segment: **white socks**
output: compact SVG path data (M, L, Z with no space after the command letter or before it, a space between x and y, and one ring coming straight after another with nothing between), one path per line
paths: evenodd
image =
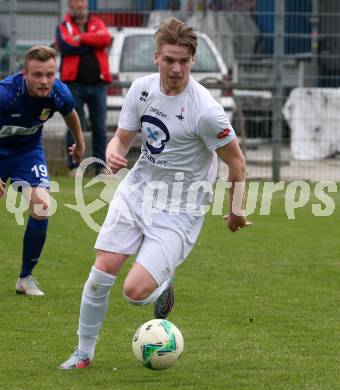
M83 352L87 353L92 360L95 348L98 335L106 313L108 305L108 301L110 289L116 280L116 276L111 275L97 269L93 266L88 279L84 286L81 303L80 312L78 333L79 339L78 349Z
M88 279L84 286L81 303L80 310L78 334L79 340L78 349L83 352L87 353L92 360L94 354L96 343L100 329L104 320L108 305L108 301L110 290L117 277L96 269L93 265ZM124 297L131 303L137 305L145 305L150 303L154 303L171 282L170 278L157 288L146 298L140 301L136 301L129 299L124 293Z

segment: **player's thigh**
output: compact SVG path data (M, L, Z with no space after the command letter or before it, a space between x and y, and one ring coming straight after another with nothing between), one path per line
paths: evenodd
M135 254L138 250L143 239L143 233L136 222L135 214L133 210L131 210L126 200L117 191L111 202L107 215L97 238L95 245L95 249L107 252L122 254L127 255Z
M11 168L10 175L11 179L11 183L20 182L24 182L28 183L32 187L36 187L49 188L49 177L48 170L43 150L41 148L37 148L22 154L15 159Z
M188 255L196 242L202 223L202 218L198 218L185 215L170 215L166 213L160 213L153 221L152 225L145 226L144 239L137 256L136 261L142 265L152 276L156 281L159 286L166 280L174 275L176 269L184 260Z
M169 277L173 276L177 267L184 259L184 249L187 244L181 235L171 230L166 231L165 229L158 229L152 236L145 237L138 253L136 260L136 262L142 265L154 279L159 287Z
M98 250L97 251L96 255L95 268L97 269L115 276L118 275L119 272L121 268L129 256L128 254L115 253L106 251Z
M143 265L138 262L135 262L129 272L124 282L124 293L129 297L135 300L139 300L144 299L148 296L157 288L158 284L153 276Z
M47 165L42 148L36 148L10 159L10 168L7 173L10 177L10 181L13 185L15 189L23 193L29 205L30 212L33 217L39 219L44 219L48 217L50 201L49 190L50 185Z
M159 213L153 221L152 225L145 227L144 238L137 256L136 261L144 267L152 276L159 286L170 277L174 275L176 269L187 257L195 244L203 223L203 216L198 217L186 215L170 215L166 213Z

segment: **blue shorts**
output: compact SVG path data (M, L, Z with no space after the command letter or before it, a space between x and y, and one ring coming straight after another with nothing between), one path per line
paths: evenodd
M19 181L26 181L31 187L35 187L39 186L45 188L49 188L50 186L47 166L43 149L41 148L37 148L12 157L6 157L0 160L0 177L5 183L10 177L10 184Z

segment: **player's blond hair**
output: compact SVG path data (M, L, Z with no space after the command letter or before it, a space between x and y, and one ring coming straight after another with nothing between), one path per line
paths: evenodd
M37 60L42 62L46 62L52 59L56 60L57 53L54 49L48 46L37 45L32 47L25 53L24 62L24 66L26 69L29 62L29 61L33 60Z
M159 52L162 45L166 44L183 46L187 47L192 56L194 56L196 52L197 42L197 36L192 27L185 23L174 17L171 17L161 22L160 26L155 35L155 43L156 51Z

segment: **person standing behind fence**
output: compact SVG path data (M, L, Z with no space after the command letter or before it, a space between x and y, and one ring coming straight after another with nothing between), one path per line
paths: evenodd
M56 45L61 54L61 80L68 85L73 95L75 103L75 108L80 118L83 130L86 125L84 110L84 105L87 104L92 132L92 140L93 156L105 162L106 138L106 100L107 86L112 80L109 68L107 49L111 45L112 38L107 28L102 20L96 16L88 15L88 0L68 0L69 10L62 23L57 26L56 33ZM68 157L68 165L71 177L76 174L77 165ZM66 136L67 149L73 142L72 135L68 129ZM103 165L96 163L96 174L101 173Z

